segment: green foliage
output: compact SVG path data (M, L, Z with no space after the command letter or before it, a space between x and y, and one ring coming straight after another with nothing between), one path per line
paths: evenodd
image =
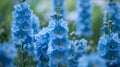
M91 51L95 51L98 43L99 38L101 35L101 27L103 23L103 16L102 11L100 7L96 5L94 5L93 9L94 7L93 14L93 20L92 25L93 29L92 27L93 31L93 35L90 41L91 42L91 46L95 48Z
M11 19L11 13L13 6L13 2L12 2L9 0L1 0L0 7L0 13L1 15L0 19L1 17L0 24L0 42L3 42L9 39L10 37L10 29L11 21L12 17Z
M15 66L18 67L36 67L37 63L37 61L35 61L34 56L30 56L26 53L21 51L21 49L19 49L18 52L18 56L14 62Z

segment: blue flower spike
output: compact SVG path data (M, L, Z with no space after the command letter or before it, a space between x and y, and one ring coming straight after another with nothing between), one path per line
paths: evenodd
M84 37L90 37L92 34L92 2L91 4L92 0L77 0L77 13L76 26L76 34L81 37L83 36Z
M111 66L115 67L113 66L118 67L120 66L115 66L120 64L120 60L119 62L120 58L119 55L120 57L120 41L118 33L113 32L113 30L115 27L115 26L109 17L109 15L106 15L106 22L103 24L105 24L103 28L103 30L104 34L100 37L98 44L97 50L100 56L105 59L107 60L107 65L111 67Z

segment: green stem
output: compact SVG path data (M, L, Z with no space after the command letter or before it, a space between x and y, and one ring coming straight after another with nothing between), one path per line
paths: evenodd
M23 63L22 67L26 67L26 62L25 61L26 57L25 59L24 48L22 44L22 51L21 49L22 53L22 65Z

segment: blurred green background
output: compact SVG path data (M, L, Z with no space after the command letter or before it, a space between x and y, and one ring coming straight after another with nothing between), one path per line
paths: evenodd
M14 5L18 3L18 1L16 0L1 0L0 3L0 43L2 43L6 41L11 41L11 30L10 32L12 21L12 14L11 14L14 9ZM106 7L107 7L108 1L109 0L92 0L93 2L92 1L93 11L93 17L92 26L93 32L93 36L89 38L86 38L89 42L90 47L95 47L90 50L90 51L94 51L96 50L95 46L96 48L100 35L101 37L101 29L103 18L103 13ZM51 13L52 13L51 10L51 1L53 0L27 0L27 3L29 3L31 9L33 10L34 14L35 14L39 17L40 21L40 29L42 29L42 28L47 26L49 22ZM66 16L67 20L69 24L69 34L74 31L75 31L75 27L76 13L76 0L66 0L66 11L67 9ZM73 40L76 39L80 39L75 36L69 36L69 39ZM118 3L119 3L120 0L114 0Z

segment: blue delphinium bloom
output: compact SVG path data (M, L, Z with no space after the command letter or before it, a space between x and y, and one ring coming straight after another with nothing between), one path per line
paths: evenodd
M78 62L76 58L76 53L74 47L73 41L69 42L71 43L67 51L68 55L67 59L68 65L68 67L77 67L78 63Z
M22 46L24 52L25 50L25 52L28 51L29 49L32 50L33 50L33 43L32 45L33 39L33 32L31 19L32 11L30 9L28 4L24 2L22 2L20 3L16 5L15 4L15 9L12 14L13 16L13 22L11 30L12 32L13 41L16 47L17 46Z
M64 27L60 25L56 25L56 26L52 31L54 32L52 32L54 36L59 37L59 38L66 37L67 33L67 31Z
M65 66L66 67L67 63L66 59L67 61L67 55L65 51L64 50L56 49L54 50L49 54L50 58L49 66L52 67L64 67Z
M108 67L106 65L106 61L97 55L95 54L91 54L87 56L87 55L84 56L79 59L79 63L78 67Z
M56 12L58 4L59 4L60 8L59 6L60 10L60 13L63 17L65 20L65 0L52 0L52 8L53 12Z
M97 50L100 56L106 59L107 61L108 66L113 66L119 64L120 64L120 60L119 62L120 59L119 57L120 55L120 48L119 44L120 46L120 41L118 33L114 33L113 30L115 27L115 23L114 25L110 18L108 12L106 15L106 22L104 24L103 28L104 30L103 31L104 33L100 38L98 45Z
M92 28L91 30L92 26L91 28L92 22L92 8L91 4L92 6L91 0L77 0L77 14L76 27L76 33L77 35L82 36L88 37L92 35Z
M35 45L35 52L36 58L39 62L37 67L48 67L49 58L47 54L48 44L50 39L49 30L48 28L43 28L39 33L35 35L35 43L34 41Z
M120 38L120 31L119 33L120 29L120 15L119 11L120 13L120 8L119 7L116 3L112 1L112 2L109 3L107 9L105 11L104 17L104 21L106 21L106 13L109 13L110 18L114 23L115 25L112 31L113 32L117 32L119 35Z
M62 16L59 12L59 9L58 12L57 12L51 16L52 18L52 19L49 24L48 28L50 29L50 34L49 32L50 36L50 41L48 45L49 49L48 47L48 54L50 58L49 65L51 67L60 67L58 66L62 67L66 67L67 65L67 51L69 44L70 44L68 38L67 40L68 36L68 26L66 25L68 25L66 21L65 22Z
M37 34L39 32L40 24L39 18L35 15L33 14L31 18L32 26L32 27L34 34Z
M67 28L68 24L67 22L63 20L62 16L59 14L54 14L51 16L52 18L53 19L49 22L49 26L48 26L51 30L50 34L53 38L58 37L59 38L68 37L67 31L68 33L68 26Z
M77 54L80 54L81 52L81 54L86 52L87 48L87 41L84 39L79 40L81 41L76 40L74 43L74 48Z
M100 55L101 56L106 59L107 59L110 64L115 64L120 62L119 59L120 61L120 56L119 58L120 54L120 47L119 49L120 43L120 39L118 38L118 34L116 33L112 33L110 36L105 34L101 37L98 44L98 49L97 47L98 52Z
M7 42L5 44L4 42L1 46L0 44L0 67L13 67L13 64L14 60L17 55L16 56L16 51L15 47L14 47Z
M79 40L81 41L77 40L73 43L71 41L71 44L68 50L68 59L67 57L68 61L68 67L77 67L79 62L78 63L78 59L84 55L87 49L87 41L84 39Z
M65 50L67 46L68 48L69 42L66 38L54 38L56 39L52 39L50 45L51 43L52 48L55 49L64 49Z

